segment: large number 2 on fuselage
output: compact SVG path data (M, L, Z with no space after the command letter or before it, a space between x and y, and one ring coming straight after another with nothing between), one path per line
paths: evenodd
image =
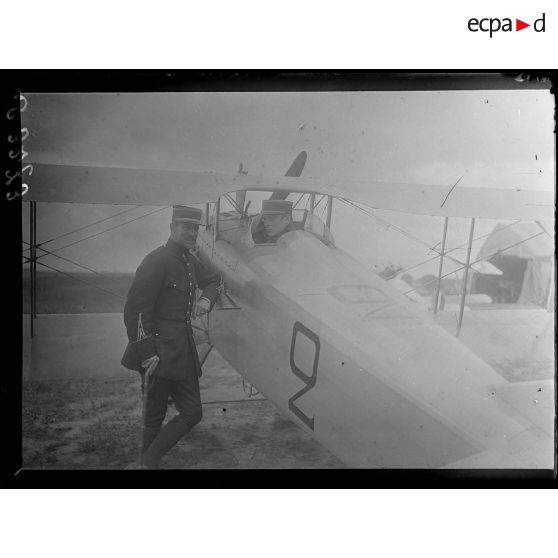
M315 417L310 418L296 406L294 402L314 387L316 383L317 379L320 345L319 337L312 331L298 321L294 323L290 352L290 364L292 372L300 379L304 382L305 386L288 400L288 406L290 410L312 430L314 430L314 421ZM309 376L300 369L295 362L294 357L297 337L300 333L309 339L314 345L315 349L311 375Z

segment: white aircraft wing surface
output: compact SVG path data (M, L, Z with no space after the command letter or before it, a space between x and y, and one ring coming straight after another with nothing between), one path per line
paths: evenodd
M214 201L223 194L239 190L301 192L311 192L349 199L374 208L426 215L454 217L469 217L516 220L553 220L555 203L553 193L548 191L522 190L520 183L516 189L440 186L372 181L358 181L342 180L335 182L320 179L281 177L172 170L68 165L41 163L33 163L33 174L26 179L29 189L23 201L131 205L170 205L184 203L202 203Z

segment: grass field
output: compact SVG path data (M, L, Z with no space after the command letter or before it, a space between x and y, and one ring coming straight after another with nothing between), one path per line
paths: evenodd
M37 272L37 298L36 309L38 314L82 313L122 313L128 290L133 280L134 274L107 273L100 276L90 273L78 273L72 272L71 277L51 272ZM23 312L28 314L30 306L30 279L28 270L24 270L23 279Z
M47 379L23 382L22 405L22 460L24 468L35 469L120 469L137 462L141 425L141 399L138 374L132 373L112 378ZM222 401L213 399L215 383L226 384L231 394L231 385L241 383L238 375L222 370L218 360L214 360L202 379L202 395L204 399L203 420L166 455L161 464L164 469L311 468L345 468L343 463L277 410L273 403L260 397L249 400ZM175 406L169 406L168 418L176 414Z

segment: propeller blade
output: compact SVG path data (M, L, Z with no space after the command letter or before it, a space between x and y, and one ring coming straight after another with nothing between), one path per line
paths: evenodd
M307 158L307 151L302 151L295 159L287 171L285 176L290 177L300 177L305 165ZM289 196L290 192L273 192L269 199L272 200L284 200Z

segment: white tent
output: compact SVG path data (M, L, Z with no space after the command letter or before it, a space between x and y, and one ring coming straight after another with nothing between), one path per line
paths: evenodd
M479 251L477 259L485 258L501 269L505 267L509 270L518 269L525 269L520 284L521 290L517 299L517 303L528 304L547 305L549 289L553 288L553 270L554 240L551 235L553 231L547 228L544 229L536 223L528 222L510 224L498 223Z

